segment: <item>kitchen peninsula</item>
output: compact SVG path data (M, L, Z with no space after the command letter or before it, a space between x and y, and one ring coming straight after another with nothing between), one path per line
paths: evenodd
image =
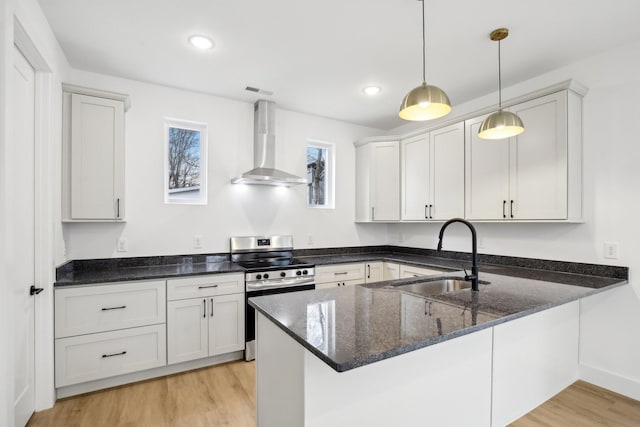
M439 295L419 295L411 291L416 284L430 279L423 277L256 298L249 301L257 309L257 415L260 426L444 425L469 426L502 426L518 418L578 379L580 299L597 297L604 291L626 283L626 279L490 265L483 265L480 273L480 292L462 290ZM463 271L443 275L464 277Z

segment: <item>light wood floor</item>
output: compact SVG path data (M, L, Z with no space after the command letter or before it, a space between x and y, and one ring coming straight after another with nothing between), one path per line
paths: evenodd
M578 381L515 422L510 425L514 427L552 427L563 426L600 427L604 426L617 427L640 427L640 402L582 381Z
M255 413L255 363L240 361L192 371L59 400L52 409L34 413L27 427L168 427L212 427L223 426L252 427L256 426Z
M239 361L147 381L60 400L56 404L54 408L34 414L27 427L145 427L212 426L254 427L256 423L255 416L255 363ZM566 426L595 427L635 427L640 426L640 402L600 388L584 382L578 381L533 411L510 425L514 427L562 427Z

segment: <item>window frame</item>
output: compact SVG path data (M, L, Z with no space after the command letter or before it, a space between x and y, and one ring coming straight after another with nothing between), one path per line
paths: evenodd
M208 137L208 124L203 122L199 122L188 120L164 117L164 186L163 191L165 204L192 205L207 205L207 173L208 163L207 159ZM198 131L200 133L199 168L199 197L183 199L171 198L169 186L169 132L170 128Z
M326 172L325 204L319 205L309 204L309 194L310 186L308 180L306 187L307 192L306 197L306 203L308 208L317 209L335 209L335 193L336 171L336 145L334 143L312 139L308 139L305 150L305 159L307 159L307 155L309 148L316 148L326 150L326 156L325 160L326 164Z

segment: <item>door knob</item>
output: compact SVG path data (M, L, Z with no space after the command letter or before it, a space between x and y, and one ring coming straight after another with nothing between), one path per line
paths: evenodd
M30 294L31 296L36 295L40 293L45 289L41 288L38 288L34 286L36 285L31 285L30 288Z

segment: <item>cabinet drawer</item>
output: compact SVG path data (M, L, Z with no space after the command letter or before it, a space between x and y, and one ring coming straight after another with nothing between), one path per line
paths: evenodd
M345 281L340 280L342 281L337 281L327 282L319 284L316 284L316 289L323 289L337 287L349 286L361 284L364 282L361 280L343 280Z
M446 270L438 270L429 268L409 266L405 265L400 265L400 278L406 278L424 276L439 275L443 274Z
M151 281L149 282L135 282L59 289L55 290L55 334L57 338L156 324L165 323L166 314L165 301L165 281Z
M166 331L165 324L122 330L64 338L55 340L55 365L56 387L60 387L162 366L166 365Z
M235 273L231 274L220 274L167 280L167 300L178 300L192 298L241 293L245 291L244 279L244 273Z
M319 284L330 282L344 282L352 280L360 280L360 283L364 283L365 273L364 263L351 263L349 264L339 264L320 266L316 266L316 284L321 283Z

